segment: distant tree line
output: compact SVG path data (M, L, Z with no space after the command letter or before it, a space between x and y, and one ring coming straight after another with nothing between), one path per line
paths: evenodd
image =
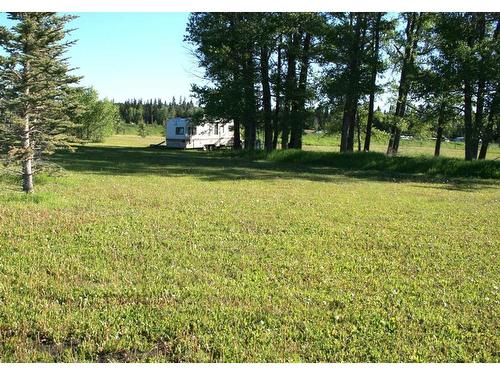
M149 124L163 124L167 119L175 117L192 117L197 109L192 100L189 101L181 96L177 102L174 96L170 102L164 102L160 99L152 99L143 101L142 99L129 99L122 103L117 103L122 121L128 124L138 124L142 123Z
M67 24L74 16L45 12L9 12L8 17L14 24L10 27L0 26L0 149L4 163L20 163L24 191L33 193L33 176L40 167L41 156L62 147L71 148L75 142L99 141L116 130L119 123L161 124L170 117L177 116L234 121L235 147L255 148L258 132L263 131L265 150L301 148L303 131L308 127L324 127L331 124L341 133L340 152L369 150L372 128L377 127L390 133L387 154L397 154L402 133L427 129L436 135L435 156L439 154L443 134L462 134L465 139L465 160L485 159L489 144L499 141L500 127L500 40L500 15L496 13L425 13L421 12L393 13L194 13L190 16L185 37L204 72L208 85L193 85L192 90L203 109L202 115L191 101L131 100L116 104L106 99L100 100L94 89L79 87L80 78L69 65L66 53L74 43L68 36ZM376 97L390 99L391 107L384 112L374 109Z
M275 13L191 13L184 40L190 44L209 84L192 86L208 118L235 121L235 148L239 148L243 139L245 148L254 149L258 132L263 131L265 150L301 148L303 130L307 127L322 126L334 120L341 135L340 152L359 150L369 151L373 126L382 126L391 134L386 153L393 155L398 153L401 135L410 130L424 126L436 135L436 155L438 155L443 134L456 133L465 135L465 159L485 158L488 144L499 139L499 120L500 44L499 40L500 16L496 13L438 13L408 12L395 14L383 13ZM375 101L381 95L391 98L390 112L375 111Z

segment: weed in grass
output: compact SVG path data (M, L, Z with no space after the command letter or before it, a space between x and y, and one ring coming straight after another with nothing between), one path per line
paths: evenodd
M374 154L343 155L287 151L268 155L142 149L143 139L129 136L126 147L92 146L79 148L75 154L58 153L51 159L66 169L63 177L47 177L32 198L11 191L17 186L11 181L0 181L0 360L5 361L87 361L98 362L155 361L272 361L391 362L498 361L500 212L498 180L478 177L498 177L498 164L474 163L469 178L460 177L461 161L395 158Z

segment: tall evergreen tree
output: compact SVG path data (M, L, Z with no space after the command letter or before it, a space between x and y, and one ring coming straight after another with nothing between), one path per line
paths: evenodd
M361 98L367 94L372 86L370 82L371 70L369 65L371 54L368 45L368 13L338 13L329 16L329 29L324 40L323 53L323 61L326 65L324 81L325 90L330 99L331 103L338 107L342 107L341 141L340 148L341 152L353 151L355 129L358 116L358 107Z
M62 16L47 12L43 13L11 12L7 17L15 23L11 29L0 27L0 42L7 55L1 58L0 71L0 107L5 121L0 134L2 144L9 146L9 161L18 160L22 165L23 190L28 193L34 192L33 176L36 171L36 162L43 153L52 151L55 147L66 146L72 140L70 128L74 127L68 116L71 106L76 106L71 100L74 89L73 85L79 81L79 77L70 74L71 70L64 55L67 50L74 42L65 40L69 31L64 27L74 16Z
M477 159L480 137L486 135L484 128L489 129L489 116L484 115L488 108L488 102L495 118L495 97L500 75L499 67L499 40L498 36L499 24L498 13L441 13L437 19L436 26L436 42L439 52L438 57L442 65L449 67L445 78L461 92L463 99L463 113L465 133L465 160Z
M371 17L371 32L370 59L371 71L370 82L369 99L367 121L364 146L364 151L370 151L371 136L374 117L374 111L375 95L377 90L376 79L381 70L380 47L381 32L384 13L378 12Z
M254 74L251 59L252 55L245 57L245 52L248 48L244 34L244 15L236 13L194 13L190 16L185 39L195 47L194 52L200 65L204 70L205 77L211 81L212 85L202 86L193 85L193 91L204 108L207 119L228 121L233 119L234 125L234 149L241 148L240 135L240 125L243 124L248 130L253 126L247 123L252 117L244 114L253 106L244 104L251 98L252 91L247 88L249 84L254 84L253 79ZM246 141L244 145L248 147L253 143ZM245 137L250 136L246 130Z
M419 54L419 45L422 37L426 15L424 13L410 12L401 15L406 24L403 35L397 35L396 46L396 50L399 62L401 67L396 106L394 116L394 123L391 129L391 134L387 150L387 155L394 155L398 152L401 134L401 128L404 121L408 98L412 85L416 78L416 61Z
M434 156L440 156L441 145L446 124L456 119L459 114L457 110L459 107L461 99L459 90L455 87L453 80L449 79L452 67L442 61L437 53L435 43L431 43L430 48L425 55L422 67L418 69L414 85L413 93L417 99L424 102L423 108L425 115L431 122L435 124L434 129L436 133L436 140L434 150ZM439 38L436 34L435 27L430 30L431 39L436 40ZM434 26L439 14L432 14L430 21Z

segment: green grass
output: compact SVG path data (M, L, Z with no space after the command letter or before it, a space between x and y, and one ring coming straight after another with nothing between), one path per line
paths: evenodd
M58 153L52 158L67 170L61 177L39 176L34 196L23 196L13 178L0 178L0 361L244 361L478 361L499 362L500 194L498 179L476 178L484 174L498 178L498 162L472 163L473 177L457 177L463 165L457 160L434 161L427 158L389 158L376 154L351 154L280 152L271 155L149 149L141 147L154 141L131 136L117 136L104 145L88 145L73 153Z
M164 137L164 129L165 131L164 125L154 124L145 124L144 127L146 132L146 136L159 136ZM123 135L130 135L135 136L139 135L139 128L137 124L130 124L122 123L118 132L118 134Z
M145 137L140 137L136 134L118 134L120 135L115 135L106 139L106 142L103 144L94 143L96 144L89 144L89 146L108 147L112 146L127 147L147 147L152 144L157 144L165 140L165 137L158 135L149 135Z
M339 151L340 139L339 135L330 135L306 134L303 138L304 149L310 151ZM434 156L435 141L429 140L423 140L413 139L411 140L401 140L400 143L399 153L404 156ZM464 159L464 144L455 142L442 142L441 147L441 156ZM374 131L370 149L372 151L385 153L387 149L388 139L388 134L380 131ZM488 149L487 158L491 160L496 159L500 159L500 146L497 144L491 144ZM362 138L362 149L364 144ZM354 147L357 149L357 142Z
M249 152L229 152L228 154L235 157L244 157L251 160L263 160L291 165L304 165L309 168L324 167L331 167L337 173L342 173L353 176L367 175L376 178L384 177L404 179L428 179L433 177L440 178L455 178L470 177L486 179L500 179L500 162L492 160L479 160L471 162L454 158L442 157L438 158L425 156L408 156L388 157L384 154L376 152L362 153L342 153L320 151L314 152L291 149L287 150L278 150L268 154L263 151Z

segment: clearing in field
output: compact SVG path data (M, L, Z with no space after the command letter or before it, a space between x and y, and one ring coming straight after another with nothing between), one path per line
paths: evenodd
M79 147L76 153L57 154L52 158L64 168L63 177L39 175L36 194L30 196L16 192L19 183L3 176L0 183L0 361L326 361L482 361L499 362L499 304L500 192L497 179L458 178L451 172L443 176L431 167L420 170L423 161L416 158L393 158L393 171L377 170L388 158L370 153L362 169L357 161L365 156L319 156L314 153L284 155L276 153L273 159L223 152L212 153L148 149L134 146L153 142L130 136L114 137L106 145ZM474 163L485 167L478 172L498 177L498 163ZM320 160L319 164L308 163L308 158Z

